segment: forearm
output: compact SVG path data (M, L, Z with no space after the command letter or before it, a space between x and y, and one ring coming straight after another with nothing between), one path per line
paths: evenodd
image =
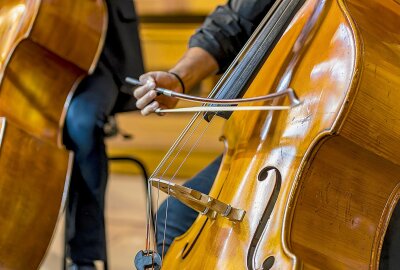
M187 90L190 89L206 77L211 75L216 74L219 69L218 63L213 56L203 49L198 47L189 48L184 55L178 62L170 71L175 73L179 75L183 81Z

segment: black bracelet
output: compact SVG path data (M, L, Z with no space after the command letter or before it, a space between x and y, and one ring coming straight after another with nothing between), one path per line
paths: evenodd
M182 92L185 93L185 86L183 81L178 74L169 71L168 73L174 75L176 77L180 84L182 89Z

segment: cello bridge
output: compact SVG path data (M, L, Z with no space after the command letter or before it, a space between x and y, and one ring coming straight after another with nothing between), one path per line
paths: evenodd
M193 209L201 214L206 216L214 220L219 214L219 216L227 218L232 221L237 222L241 222L245 215L246 211L241 209L235 208L218 200L196 190L166 181L166 180L154 178L149 179L152 186L177 199L189 207Z

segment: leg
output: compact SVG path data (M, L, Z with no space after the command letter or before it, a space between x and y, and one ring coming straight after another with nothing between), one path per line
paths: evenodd
M104 219L104 198L108 172L108 167L103 134L103 126L114 105L118 95L118 89L110 72L100 62L94 73L83 80L79 86L67 112L64 141L67 147L73 151L75 155L73 170L71 180L69 204L67 211L68 219L67 230L68 242L70 249L70 255L73 261L82 261L105 260L106 256Z
M158 211L157 220L157 250L159 254L166 253L174 238L186 232L194 222L198 215L198 213L180 202L174 198L170 197L162 203ZM219 169L222 158L222 156L220 156L196 176L184 184L184 186L197 190L203 193L208 194L213 184L215 178ZM166 215L168 209L168 218L166 221Z

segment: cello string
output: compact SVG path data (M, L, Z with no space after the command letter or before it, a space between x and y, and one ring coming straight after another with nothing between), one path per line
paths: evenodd
M184 159L179 166L172 177L168 180L168 184L170 184L175 178L177 174L180 170L181 168L193 151L198 145L200 141L204 136L205 132L207 131L211 124L211 121L207 123L202 132L197 138L197 139L188 152ZM168 215L168 205L169 207L168 200L167 199L166 206L166 210L164 224L164 228L163 239L162 244L163 242L162 249L162 258L163 260L165 246L166 230L166 226ZM170 190L168 187L168 193L167 191L168 198L170 195Z
M149 179L154 178L155 175L157 175L164 165L183 139L185 135L189 132L189 130L193 125L198 118L200 114L201 113L198 113L194 115L189 123L185 128L180 135L175 141L173 145L171 146L169 150L150 177ZM151 215L154 213L151 213L152 196L151 189L152 188L149 181L148 180L147 186L148 184L147 205L147 229L146 246L146 250L150 249L151 242L150 235L150 230L151 226L150 225L152 219ZM154 233L153 238L154 242L153 243L156 241L156 236L155 229L156 231L156 226L154 226Z
M175 149L180 141L182 140L183 136L187 133L189 129L193 124L198 115L195 115L176 140L162 160L151 175L150 175L149 179L153 178L161 169L164 164L165 164L167 159ZM148 197L151 197L151 193L148 193ZM148 185L150 184L148 181Z
M174 180L177 174L180 170L183 165L186 161L189 156L198 145L200 141L204 136L205 133L208 129L211 123L210 121L209 123L207 123L200 135L197 138L197 139L193 145L190 150L187 154L184 159L179 166L172 177L171 176L171 180Z
M232 71L234 70L241 59L241 56L246 53L248 49L252 47L253 43L257 38L259 34L268 22L272 15L284 0L280 0L275 3L259 25L257 27L254 32L238 54L233 61L228 69L221 78L208 96L211 97L217 92L230 76ZM150 178L153 178L155 174L157 174L161 168L165 163L167 158L174 149L176 145L186 133L186 130L191 127L191 125L196 118L198 117L199 113L196 114L196 115L188 125L177 140L176 140L174 145L171 147L170 151L166 154L161 162L158 166L155 171ZM275 24L272 28L276 28ZM149 218L148 221L149 223Z
M235 59L233 62L238 62L239 56L241 56L244 54L246 54L246 50L252 47L253 44L251 44L256 38L261 30L264 26L268 22L270 17L273 12L269 12L265 17L260 25L256 28L255 33L255 35L252 35L247 43L243 48L239 54ZM216 92L219 87L218 86L222 84L226 80L224 79L230 78L230 76L229 71L230 71L235 69L231 63L230 69L229 67L228 72L226 72L212 92L211 95ZM276 9L276 7L280 5L283 1L279 1L273 6L272 10ZM164 229L163 249L164 251L165 237L165 231ZM276 24L272 26L272 29L275 29L277 27ZM267 34L267 38L270 35L272 31ZM167 213L166 215L166 219L165 223L167 220ZM285 12L287 8L286 6L285 10ZM253 57L255 56L250 56ZM245 69L247 68L246 66ZM169 189L168 192L169 194Z
M287 110L292 108L292 106L274 106L268 105L270 106L255 106L247 107L249 106L229 107L206 107L206 106L190 108L191 109L195 109L196 112L203 111L213 112L220 111L241 111L258 110L256 111L263 110ZM173 159L164 171L164 172L160 178L163 178L166 172L170 167L181 151L187 143L190 138L192 137L193 133L197 130L198 124L196 128L192 131L192 133L181 146L180 150L176 153L174 158ZM177 170L172 178L173 180L179 171L183 163L181 163L181 164ZM159 193L157 193L157 209L159 205ZM156 223L157 223L158 217L158 213L156 213L155 222ZM155 226L155 237L157 232L157 228ZM167 111L170 112L174 112L174 110L170 110L172 111ZM185 158L183 162L185 162L187 158ZM157 170L157 172L155 174L159 172ZM149 197L151 198L151 194ZM297 103L295 106L298 105ZM206 110L201 110L204 109Z
M168 197L166 201L166 207L165 216L164 229L162 247L161 262L163 262L165 247L166 228L166 222L168 218L168 214L169 198L169 188L168 190Z
M201 113L196 113L192 118L188 125L185 128L181 133L179 137L175 140L174 144L170 147L169 151L167 152L159 164L151 175L150 178L154 177L161 169L164 165L169 157L172 153L177 147L180 142L181 142L183 138L187 133L197 119L200 114Z
M198 121L197 125L195 125L193 129L192 127L190 134L188 130L186 131L186 136L181 139L180 144L176 145L175 149L178 149L173 157L169 162L163 172L159 178L163 178L174 162L180 154L190 139L191 139L201 123L201 121ZM157 199L157 208L158 210L159 204L159 194L160 188L158 184ZM155 222L157 225L158 217L158 211L157 211L155 217ZM156 226L154 234L155 234L155 238L157 235L157 226ZM171 152L168 157L169 158L172 156L173 152ZM159 171L154 174L157 175ZM198 116L195 117L198 119ZM194 121L193 126L195 123Z
M235 70L234 66L236 65L231 64L231 66L218 83L209 96L211 96L215 94L220 87L221 86L222 86L225 79L229 78L229 71ZM245 52L246 48L251 48L250 44L255 40L258 35L256 34L257 35L252 35L252 37L248 40L247 44L250 46L244 46L244 47L241 51L241 53L237 56L233 62L239 62L239 56L240 56ZM263 27L262 28L260 24L256 29L255 32L256 33L260 32ZM265 23L269 19L265 18L262 24ZM165 242L165 238L164 236L163 243L163 250L164 248ZM164 160L163 158L162 165L164 165ZM196 119L199 114L199 112L198 112L196 117ZM156 218L157 217L158 213L156 213ZM168 155L168 154L164 157L166 158ZM157 172L158 174L158 170L156 168ZM159 191L158 189L158 193L159 195ZM155 236L156 238L156 234L155 232ZM265 16L268 17L268 16L269 15ZM247 68L246 66L245 69Z
M175 180L176 175L180 172L181 168L195 148L198 144L200 140L204 135L210 125L209 125L211 122L206 125L206 126L202 132L198 137L196 141L181 163L179 165L172 177L168 180L168 184ZM256 106L255 105L254 110L260 111L258 110L265 110L267 109L271 111L276 110L286 110L292 108L291 106ZM161 242L163 243L162 248L162 259L163 257L165 248L166 228L166 223L168 219L168 209L169 203L167 199L166 205L166 209L164 225L163 241ZM175 155L175 156L171 162L165 170L161 177L157 177L160 179L163 179L166 172L170 167L177 157L181 152L181 151L188 141L189 140L186 140L179 150ZM159 192L158 190L157 197L157 209L159 205ZM198 124L189 137L190 138L191 138L193 133L197 130L199 124ZM168 189L167 192L168 198L170 195L170 189ZM156 222L158 219L158 212L156 215ZM249 110L246 107L245 110ZM159 190L159 185L158 188Z

